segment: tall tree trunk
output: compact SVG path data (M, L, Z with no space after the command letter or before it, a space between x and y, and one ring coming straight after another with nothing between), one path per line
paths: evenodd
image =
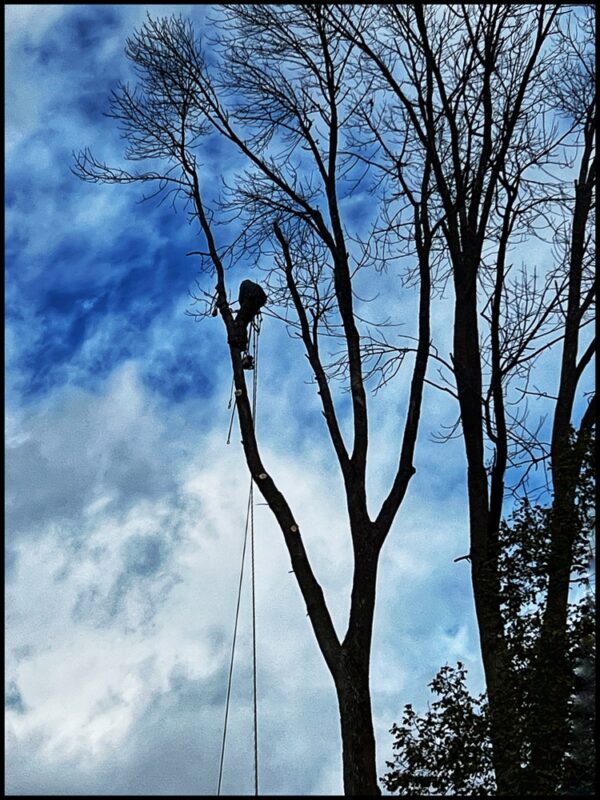
M375 739L372 718L370 686L370 660L376 589L377 569L380 550L384 537L378 527L369 523L364 507L357 506L355 498L350 504L350 513L353 518L354 572L348 631L341 647L339 659L334 675L340 714L343 756L344 794L356 796L381 795L377 776Z
M520 795L521 791L522 770L520 764L521 741L518 727L510 665L505 641L503 635L498 596L498 575L490 565L473 558L472 575L476 612L491 720L492 755L498 796Z
M595 103L589 108L585 131L585 146L578 178L575 182L575 199L570 239L568 297L560 377L551 444L551 464L554 495L550 527L551 549L548 573L548 588L536 669L536 694L533 719L532 776L537 794L556 793L558 776L567 750L569 734L568 705L570 686L567 646L567 628L569 585L573 563L573 546L577 521L575 489L581 465L582 451L571 443L571 423L582 362L578 365L578 350L580 342L582 281L596 177L596 164L594 154L595 128ZM592 424L593 416L589 420L585 414L582 423L584 428Z
M531 793L546 795L556 793L568 744L569 734L568 700L571 688L570 673L567 655L567 626L569 581L573 559L572 554L576 516L573 509L574 499L562 488L555 495L552 525L552 549L549 565L549 573L553 578L552 592L548 596L545 616L540 638L535 685L535 709L532 726L533 732L531 786Z
M530 791L535 794L555 794L560 785L565 756L568 749L570 729L569 716L569 698L572 687L572 676L568 658L568 606L571 571L573 566L573 548L578 522L576 503L576 484L581 468L582 448L574 446L565 436L560 452L553 453L553 467L554 497L550 527L552 543L549 564L549 587L539 645L535 684L535 703L532 721L532 767L530 775Z
M381 795L377 777L375 740L373 727L369 679L368 654L354 659L348 652L344 652L339 676L336 680L342 738L344 794L355 796Z
M477 315L476 281L478 254L474 253L471 259L455 265L455 287L456 293L454 343L454 365L467 460L467 479L473 591L481 650L491 715L493 759L499 795L518 794L520 777L520 738L513 712L511 671L504 634L500 605L500 583L498 571L498 519L491 519L483 435L481 359Z

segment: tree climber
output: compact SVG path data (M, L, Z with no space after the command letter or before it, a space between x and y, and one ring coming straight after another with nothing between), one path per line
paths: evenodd
M230 343L244 352L248 349L248 333L247 328L257 315L262 307L267 301L267 296L261 286L250 280L243 280L240 286L238 301L239 303L239 309L234 321L235 327L235 333ZM251 356L246 355L244 359L244 364L245 368L252 369L253 365Z

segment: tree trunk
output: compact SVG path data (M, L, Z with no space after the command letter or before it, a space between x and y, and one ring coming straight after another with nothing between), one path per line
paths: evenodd
M479 253L475 252L461 263L455 264L455 290L454 365L468 468L467 479L472 580L481 651L491 716L491 735L493 750L493 761L499 795L519 794L520 776L520 732L515 724L511 671L504 635L500 604L500 582L498 572L498 533L499 519L493 519L490 510L488 480L486 472L483 431L481 361L477 312L476 278Z
M353 533L354 555L355 562L349 624L347 634L341 647L340 656L334 676L339 706L342 738L344 789L345 795L364 796L380 795L381 791L378 784L375 740L373 728L370 687L370 659L376 588L377 563L383 537L351 504L350 513L355 516Z
M569 696L571 689L571 678L567 650L569 582L573 561L573 546L577 522L574 481L580 465L565 465L570 447L565 442L565 453L555 468L555 496L553 505L551 525L552 547L549 564L549 585L544 618L539 644L538 662L536 666L535 702L532 726L532 768L531 772L532 792L536 794L556 794L569 741Z
M516 701L511 675L511 669L503 633L498 598L498 575L490 564L480 563L474 557L472 568L472 576L477 619L490 713L492 749L492 755L498 796L519 796L522 792L521 782L523 778L523 772L520 765L521 733L516 724Z
M368 656L360 659L361 664L346 654L340 673L336 681L342 736L344 795L369 796L381 794L377 777L375 740L373 728L369 680Z
M578 354L580 339L583 270L587 247L586 236L589 228L595 182L594 139L594 105L589 109L585 133L585 147L578 179L575 183L575 199L570 245L569 278L567 309L559 386L552 435L551 459L554 496L551 519L551 550L548 573L548 591L539 645L536 681L536 695L533 719L532 774L538 794L555 793L559 779L560 771L568 746L569 731L568 708L570 681L567 647L569 581L573 564L573 545L577 524L575 489L581 466L581 450L578 454L569 440L577 387L581 372Z

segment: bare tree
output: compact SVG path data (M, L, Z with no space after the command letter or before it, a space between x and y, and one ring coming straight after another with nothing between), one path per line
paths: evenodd
M319 5L278 6L242 5L221 8L214 30L219 31L205 58L190 22L178 17L147 21L127 42L126 52L137 70L139 83L135 90L123 85L113 94L110 115L117 120L129 145L126 156L130 161L149 161L153 168L137 172L108 166L85 150L76 157L74 170L84 181L116 183L147 182L158 192L183 200L202 233L207 247L200 253L204 271L217 278L215 301L228 338L243 447L250 472L279 524L315 635L337 691L342 734L344 791L353 795L378 795L369 670L379 555L415 471L413 463L430 342L430 255L438 224L435 209L428 210L432 173L426 156L418 190L412 193L405 217L391 222L385 235L360 239L344 215L343 199L374 172L363 159L374 147L365 134L365 109L369 109L372 88L356 58L358 48L334 30L325 8ZM343 638L338 637L321 587L310 563L300 523L261 456L228 287L228 268L241 253L260 255L275 262L268 276L270 304L303 343L317 389L325 422L343 480L354 560L349 621ZM410 240L420 292L415 351L407 411L394 479L378 512L371 516L367 508L368 398L365 383L369 360L377 357L367 333L378 328L366 324L358 312L354 286L359 270L381 268L388 259L404 255L393 243ZM200 159L210 157L209 145L217 140L229 145L243 164L233 184L217 195L210 190ZM331 379L342 376L352 401L352 445L345 442ZM384 172L369 202L386 204L381 182L390 179ZM344 351L330 358L329 345ZM215 220L228 220L224 231Z
M390 114L377 128L381 156L395 163L399 185L408 197L423 175L431 173L429 210L435 209L441 232L432 245L443 249L454 289L455 305L452 355L437 359L446 376L445 390L456 393L466 451L472 581L490 707L494 766L499 794L555 793L567 743L566 617L574 538L575 486L586 439L595 420L595 401L591 401L572 435L573 419L580 381L595 352L595 340L583 336L597 287L591 278L593 193L595 185L595 101L590 41L593 36L589 11L556 5L425 6L412 4L374 7L332 6L329 11L332 26L363 54L362 68L385 95ZM547 598L538 647L534 724L526 737L511 712L514 681L500 600L498 533L507 489L523 490L534 465L550 466L553 504ZM532 378L532 367L554 347L562 347L559 387L553 400L551 442L544 442L543 423L531 429L525 403L530 396L549 399L547 391L539 392ZM530 266L513 279L508 256L513 245L526 239L555 240L555 265L537 277ZM574 192L563 174L578 169ZM412 127L412 135L397 136L404 126ZM524 753L524 740L532 741L531 753ZM388 348L389 360L399 356Z
M567 710L569 687L566 635L569 581L573 566L578 513L576 498L576 488L584 457L596 419L596 401L594 393L578 424L574 424L575 404L583 373L594 357L596 349L595 335L583 341L581 329L591 318L589 312L596 296L594 230L594 209L596 182L595 133L596 106L593 46L594 36L592 17L588 14L582 22L567 20L559 32L563 54L561 74L553 73L560 111L574 122L578 136L578 169L565 223L557 232L563 260L566 283L561 311L564 323L560 372L551 432L550 457L554 493L551 518L551 550L548 574L548 589L537 659L535 711L533 723L532 774L535 788L551 791L556 785L556 775L564 759L568 741Z

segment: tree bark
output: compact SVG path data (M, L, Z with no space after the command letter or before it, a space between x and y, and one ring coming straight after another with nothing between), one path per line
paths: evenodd
M569 731L568 712L570 681L567 651L567 627L569 584L573 562L573 547L577 522L576 485L581 465L582 452L570 441L571 423L581 369L578 358L582 312L582 279L596 178L596 164L594 154L595 130L595 103L589 107L585 128L585 145L578 177L575 183L575 198L569 248L569 281L565 329L558 394L552 432L551 461L554 494L550 527L551 549L548 573L548 588L536 669L536 695L532 729L532 775L536 793L544 794L556 792L557 780L568 746ZM580 436L590 420L585 414L580 431Z
M456 295L454 341L454 365L467 461L467 481L471 546L472 580L477 622L491 717L494 768L499 795L518 794L520 778L519 753L519 732L516 728L513 713L511 670L504 636L500 605L500 582L498 572L498 520L493 520L490 511L488 481L485 466L482 407L482 384L477 313L476 278L479 253L474 253L471 262L465 260L455 264L455 287Z
M342 738L344 789L345 795L364 796L381 795L378 783L376 761L376 749L372 717L370 686L370 661L373 621L374 617L378 560L382 542L384 538L381 531L364 516L360 519L355 519L352 528L354 551L354 570L348 630L341 647L339 661L333 675L338 698ZM352 503L350 509L351 514L358 513Z
M335 682L337 692L341 726L344 790L344 795L361 796L381 795L376 770L376 754L372 715L369 679L369 654L359 654L357 659L345 649L342 655L340 670Z

